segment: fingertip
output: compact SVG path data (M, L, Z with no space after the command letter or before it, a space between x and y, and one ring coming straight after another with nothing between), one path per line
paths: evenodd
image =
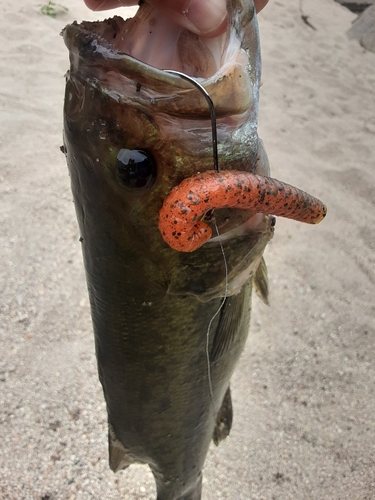
M97 10L101 10L100 7L101 4L105 3L105 0L84 0L84 2L89 9L94 11Z
M108 10L120 7L128 6L137 5L138 1L136 0L84 0L87 7L91 10L95 11Z
M213 37L218 36L225 31L227 24L227 15L226 0L147 0L154 8L162 12L177 24L198 35L206 37Z
M200 0L193 0L188 8L184 13L184 14L188 22L192 24L200 35L213 37L218 35L225 31L227 23L227 13L226 2L222 0L212 0L208 2L204 2Z

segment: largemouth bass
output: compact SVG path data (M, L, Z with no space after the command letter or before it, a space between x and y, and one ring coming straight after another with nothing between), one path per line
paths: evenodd
M200 38L170 22L146 3L142 4L134 18L125 21L119 17L96 23L74 23L64 29L63 36L70 53L71 66L67 76L64 112L64 144L79 225L94 329L99 376L104 392L108 413L110 467L116 471L137 462L149 465L155 478L158 500L197 500L201 498L202 469L211 439L217 444L229 434L232 421L232 410L229 382L248 335L253 282L267 302L266 273L262 254L274 231L274 218L269 211L250 206L211 204L208 213L199 212L210 232L201 248L172 248L162 233L168 232L169 204L163 216L161 208L173 189L183 181L196 176L199 187L207 183L198 176L213 169L210 113L204 96L187 81L163 69L181 71L199 80L212 98L216 112L220 171L262 177L270 175L267 158L257 134L260 64L258 27L253 2L248 0L228 0L228 31L213 39ZM265 208L269 194L258 191ZM196 204L188 192L187 203ZM171 237L179 239L179 231Z

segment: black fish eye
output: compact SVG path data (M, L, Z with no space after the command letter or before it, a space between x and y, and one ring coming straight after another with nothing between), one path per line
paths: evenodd
M156 177L156 164L151 154L143 150L133 149L135 150L121 149L118 153L115 166L117 176L123 186L130 189L143 189L150 188L154 182Z

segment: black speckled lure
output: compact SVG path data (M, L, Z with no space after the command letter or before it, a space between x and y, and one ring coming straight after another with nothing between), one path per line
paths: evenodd
M186 179L173 189L165 200L159 215L159 228L164 240L173 249L184 252L191 252L199 248L211 238L212 230L202 219L206 213L215 209L226 208L249 209L255 212L289 218L298 221L313 224L321 222L327 213L327 209L321 201L309 194L295 187L272 178L245 172L235 171L208 171Z

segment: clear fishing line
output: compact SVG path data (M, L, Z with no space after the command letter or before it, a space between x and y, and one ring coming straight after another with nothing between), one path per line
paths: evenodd
M173 70L163 70L168 73L177 75L188 81L197 88L205 97L209 107L211 120L213 156L214 170L217 174L219 171L218 153L217 132L216 115L213 102L209 94L203 86L195 79L181 72ZM215 219L212 220L215 227L223 258L225 271L225 288L224 295L219 307L209 322L206 335L206 347L207 375L211 400L211 401L214 406L214 400L212 384L209 350L211 327L213 322L220 312L223 307L228 295L228 268L225 254L217 224Z
M218 309L213 316L210 321L207 329L206 340L206 350L207 370L207 374L209 386L210 393L212 404L214 404L213 391L212 387L211 372L209 353L209 349L210 335L211 326L214 320L220 312L223 307L228 295L228 269L227 262L219 231L217 225L216 220L213 220L221 250L223 258L225 270L225 290L223 299Z

